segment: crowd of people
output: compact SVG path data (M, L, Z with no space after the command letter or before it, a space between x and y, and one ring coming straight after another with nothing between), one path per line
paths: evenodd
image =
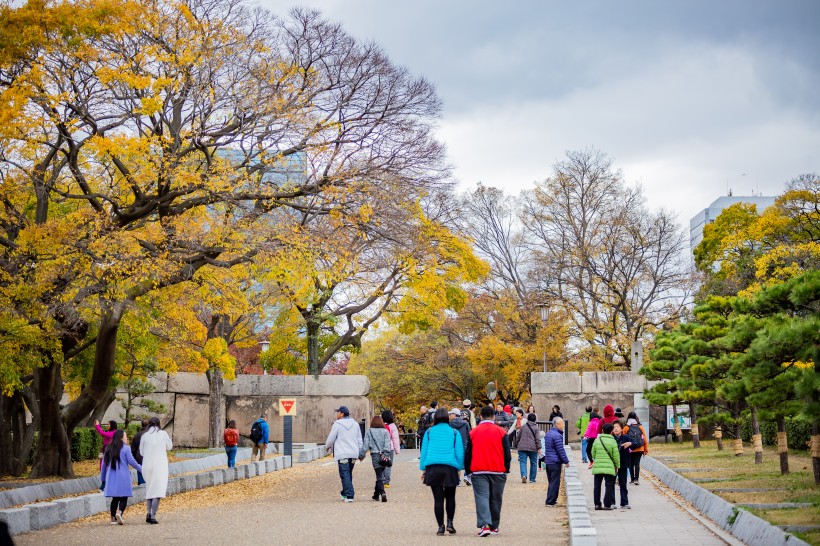
M504 491L511 466L512 450L517 448L521 483L536 483L539 467L544 467L548 484L545 506L555 506L558 500L563 466L569 466L570 462L564 448L565 423L559 406L553 406L550 415L551 426L547 432L540 430L534 407L520 408L502 404L474 408L470 400L464 400L461 407L444 408L435 401L420 408L417 430L421 482L431 490L438 535L455 534L456 490L463 484L472 487L478 532L481 537L499 534ZM582 457L593 475L594 484L593 497L596 511L616 508L616 482L619 488L620 508L630 509L627 485L639 485L640 457L648 451L646 433L634 411L625 417L621 410L608 404L600 417L597 408L589 407L576 422L578 434L582 434ZM355 495L352 478L353 466L369 453L375 476L373 500L387 502L386 490L394 457L401 449L399 431L390 410L373 417L365 435L346 406L340 406L326 443L326 448L333 451L342 484L340 499L345 502L353 502Z

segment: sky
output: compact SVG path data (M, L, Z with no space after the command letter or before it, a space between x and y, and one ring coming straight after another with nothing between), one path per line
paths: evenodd
M628 1L596 1L521 0L514 2L479 0L303 0L297 4L271 0L257 2L279 15L295 5L316 8L360 40L377 42L394 62L434 82L444 104L438 124L437 135L445 143L460 189L471 189L478 181L516 194L551 175L552 165L568 151L593 147L609 155L628 183L642 185L650 207L671 210L686 227L690 218L730 188L735 195L780 194L789 180L801 173L820 171L820 8L816 0Z

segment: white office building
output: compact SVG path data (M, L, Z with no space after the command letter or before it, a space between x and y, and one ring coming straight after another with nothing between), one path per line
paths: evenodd
M706 208L693 217L690 221L690 250L694 251L695 247L703 240L703 232L706 225L713 222L720 214L723 210L736 203L747 203L756 205L758 214L762 213L765 209L774 204L776 198L769 196L739 196L730 195L726 196L722 196L717 199Z

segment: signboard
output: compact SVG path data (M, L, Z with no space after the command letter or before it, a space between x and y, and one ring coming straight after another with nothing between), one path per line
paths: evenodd
M686 406L677 406L677 412L678 422L682 430L691 430L691 419ZM668 430L672 430L675 428L674 413L673 406L666 406L666 426Z
M280 416L294 416L296 413L296 401L293 399L279 399L279 412Z

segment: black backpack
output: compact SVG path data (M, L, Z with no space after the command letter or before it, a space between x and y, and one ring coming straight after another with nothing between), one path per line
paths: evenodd
M629 440L632 444L630 449L638 449L644 445L642 432L639 425L636 424L628 427L627 435Z
M469 409L467 408L463 408L460 413L460 417L467 425L467 431L471 430L470 417L471 413Z
M260 421L255 421L251 427L250 436L249 436L252 442L257 443L261 441L263 437L263 433Z
M420 419L419 429L425 431L431 427L433 423L433 412L428 412Z

